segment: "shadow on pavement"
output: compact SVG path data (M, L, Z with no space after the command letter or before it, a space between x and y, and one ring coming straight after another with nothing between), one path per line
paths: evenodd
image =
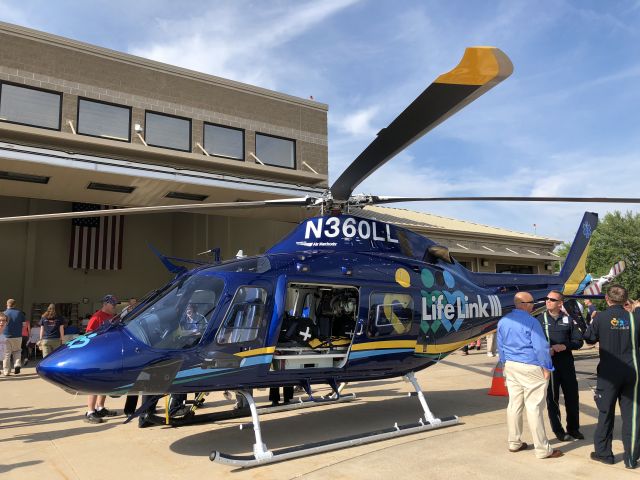
M0 439L0 442L19 441L25 443L46 442L63 438L97 432L113 428L121 424L119 421L112 419L109 423L94 425L88 425L85 427L72 428L68 429L29 433L16 435L10 438L6 438ZM73 419L77 421L78 419L76 415Z
M396 421L399 425L417 422L423 412L416 397L403 396L383 401L339 405L289 413L284 417L277 418L265 416L261 419L261 428L263 440L271 450L276 449L337 438L392 427ZM231 454L239 454L251 452L255 439L250 420L245 418L244 422L231 421L211 426L211 431L185 437L173 443L170 447L173 452L184 455L195 456L208 456L212 450L219 450ZM507 401L506 397L497 397L487 400L486 389L458 391L453 395L449 392L430 392L426 394L430 407L435 414L443 417L453 415L464 417L506 408ZM238 429L241 422L250 428Z
M42 463L44 462L40 460L35 460L33 461L28 461L11 464L5 464L7 465L0 464L0 474L9 472L10 471L18 468L30 466Z

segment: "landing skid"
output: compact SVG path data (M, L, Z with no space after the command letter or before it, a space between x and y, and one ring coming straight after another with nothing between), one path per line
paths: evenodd
M194 411L182 417L170 417L169 421L169 425L176 427L204 423L210 423L239 418L251 417L250 407L226 411L195 415ZM256 408L258 414L269 414L316 407L332 404L349 402L357 399L356 394L352 394L342 395L338 398L329 398L321 402L310 400L302 400L301 397L288 403L275 406L257 407ZM156 425L166 425L166 418L158 415L147 415L146 420Z
M286 460L315 454L374 442L458 424L460 419L456 416L446 417L441 419L434 416L428 407L422 391L412 371L404 377L412 383L424 412L424 418L420 418L418 422L399 426L396 424L390 428L319 442L290 447L272 451L268 450L262 439L258 414L258 410L250 393L245 391L240 392L247 400L251 413L256 442L253 446L253 455L242 456L226 454L218 451L213 451L210 455L211 461L243 468L278 462Z

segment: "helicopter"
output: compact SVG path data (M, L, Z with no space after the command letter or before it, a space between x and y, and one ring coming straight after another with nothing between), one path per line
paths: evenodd
M462 346L495 330L498 319L514 308L513 294L526 289L538 302L553 288L567 295L579 294L584 286L586 258L598 215L586 212L560 274L503 274L470 272L451 255L447 248L411 231L383 221L359 217L357 212L366 205L416 201L531 201L640 203L640 199L592 197L389 197L352 194L369 175L430 130L509 76L514 69L507 55L495 47L469 47L455 69L441 75L392 121L321 196L260 201L121 208L118 214L145 214L158 212L296 206L320 212L302 222L288 236L261 255L201 265L190 270L164 262L175 276L169 283L151 292L128 314L62 346L38 364L38 375L69 392L114 395L138 394L161 395L234 390L248 402L255 438L252 455L237 456L214 450L209 459L225 464L249 467L458 424L458 416L438 417L431 411L415 375ZM424 414L417 422L353 436L271 451L262 439L258 410L251 389L299 385L313 403L340 400L343 383L384 379L403 377L411 383ZM114 211L88 211L0 218L0 223L103 216ZM329 385L334 393L330 399L313 396L313 386Z

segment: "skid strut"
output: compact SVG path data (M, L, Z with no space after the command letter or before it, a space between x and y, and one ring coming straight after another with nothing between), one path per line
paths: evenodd
M240 392L247 400L251 409L253 425L256 442L253 447L253 455L240 456L227 454L214 450L210 455L210 460L216 462L243 468L281 461L374 442L457 424L459 420L457 416L436 418L429 408L419 384L412 371L404 377L414 386L424 413L424 418L420 418L418 422L399 426L397 423L392 427L385 429L319 442L284 448L272 451L268 450L262 439L258 415L252 396L247 392Z

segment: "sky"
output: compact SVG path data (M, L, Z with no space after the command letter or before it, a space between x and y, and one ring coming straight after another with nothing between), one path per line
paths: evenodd
M362 183L355 193L412 196L585 196L638 197L640 165L640 0L601 1L595 0L486 1L474 0L303 0L131 1L0 0L0 20L305 98L329 104L329 168L330 184L373 139L378 131L386 126L439 75L455 67L467 46L488 45L500 48L512 59L514 74L406 149ZM615 210L640 212L639 205L453 202L404 204L397 206L569 241L573 238L585 209L602 214Z

